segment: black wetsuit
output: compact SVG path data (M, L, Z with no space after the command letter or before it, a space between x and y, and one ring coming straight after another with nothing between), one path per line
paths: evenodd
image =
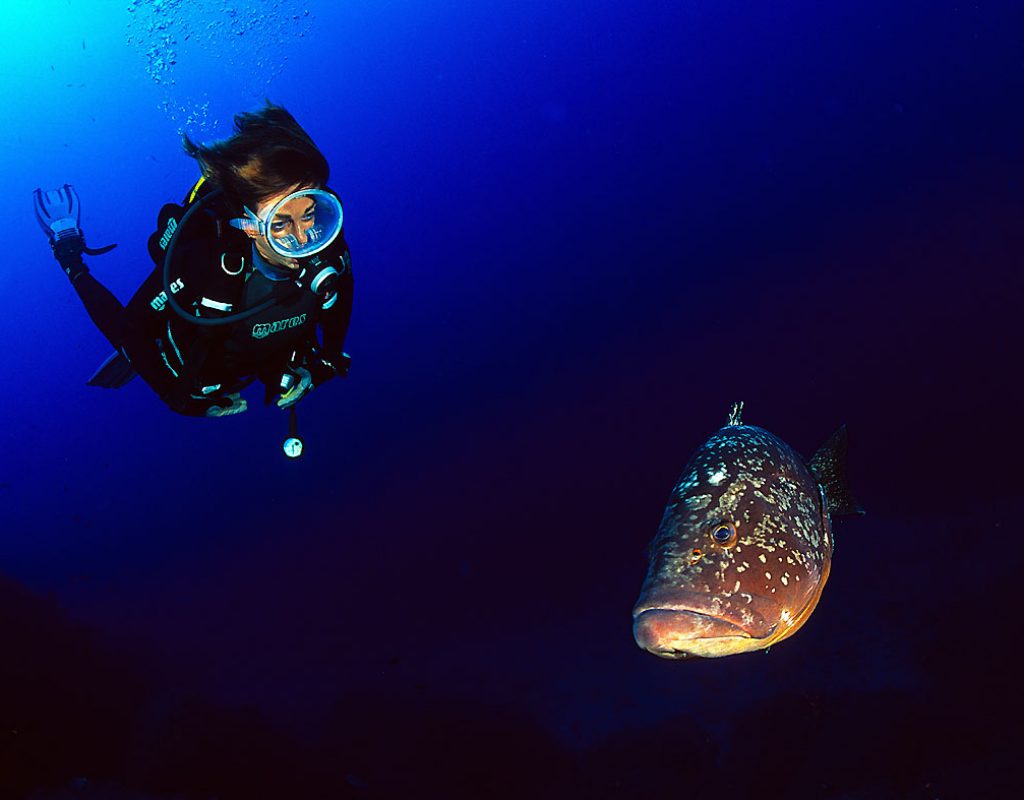
M191 314L208 319L240 313L275 295L277 301L266 310L241 321L215 327L199 326L181 317L169 306L163 286L163 266L156 267L125 307L87 271L74 276L72 282L92 319L111 344L125 355L132 367L176 413L203 417L211 407L230 404L224 397L259 379L265 384L267 401L280 390L280 378L290 363L299 363L310 371L314 387L347 370L348 360L342 350L350 319L353 294L353 280L348 249L342 232L321 257L341 273L334 292L321 297L297 286L288 271L254 263L255 251L248 236L224 224L225 210L214 201L181 231L174 249L170 286L179 305Z

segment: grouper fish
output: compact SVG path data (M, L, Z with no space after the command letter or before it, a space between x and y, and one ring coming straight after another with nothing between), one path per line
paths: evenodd
M709 438L691 458L669 498L660 528L650 547L648 571L633 612L633 636L640 647L663 658L719 657L764 649L794 634L807 621L817 604L829 574L833 549L832 515L864 513L852 498L845 477L846 429L841 426L807 463L777 436L759 427L742 424L742 402L733 405L727 424Z

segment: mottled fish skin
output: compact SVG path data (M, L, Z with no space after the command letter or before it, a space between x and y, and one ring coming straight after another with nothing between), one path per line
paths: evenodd
M739 406L734 409L730 424L716 432L693 456L671 494L660 528L651 546L648 572L633 612L634 636L640 647L664 658L719 657L763 649L795 633L813 612L829 574L833 544L827 497L801 457L776 436L761 428L739 423ZM716 529L732 525L735 532L730 543L718 543L712 536Z

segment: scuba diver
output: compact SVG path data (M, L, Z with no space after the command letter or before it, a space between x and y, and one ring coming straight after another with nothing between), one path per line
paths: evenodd
M80 224L80 201L70 184L55 191L34 190L35 213L56 257L94 323L116 350L89 380L90 385L118 389L138 374L172 410L182 415L216 417L241 413L248 407L240 391L257 379L265 386L265 400L290 411L294 435L295 404L329 378L347 375L350 359L343 351L353 300L351 261L343 233L341 200L327 185L330 169L324 156L288 111L268 102L261 110L235 115L233 136L205 146L183 136L185 152L199 163L202 175L181 205L167 204L160 211L157 230L149 239L149 252L157 265L125 307L91 273L82 256L106 253L116 245L89 249Z

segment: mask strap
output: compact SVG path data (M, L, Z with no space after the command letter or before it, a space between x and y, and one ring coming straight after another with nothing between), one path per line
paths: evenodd
M250 209L246 205L243 208L247 218L236 218L229 220L229 225L240 230L253 233L259 236L265 236L265 223Z

